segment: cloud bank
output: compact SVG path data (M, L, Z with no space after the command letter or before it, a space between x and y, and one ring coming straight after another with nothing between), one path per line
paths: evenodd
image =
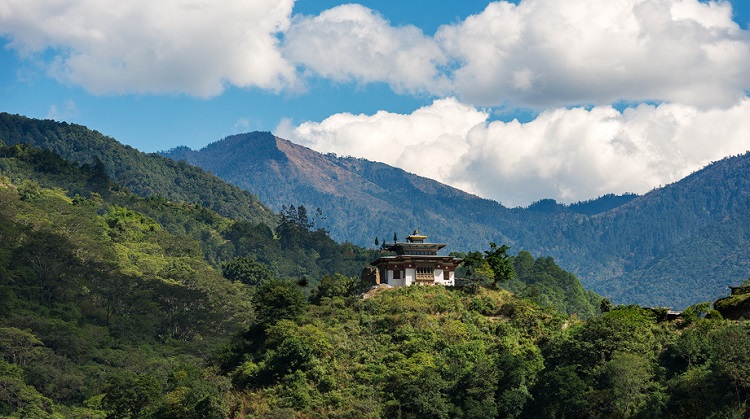
M554 198L561 202L572 202L594 198L607 193L644 193L656 187L676 181L711 162L729 155L742 153L750 148L750 99L746 98L726 110L706 110L679 104L643 105L620 112L610 106L549 110L529 123L488 121L488 113L463 104L455 99L443 99L409 114L377 113L373 115L336 114L320 122L305 122L295 127L285 122L277 128L278 135L320 151L377 160L498 201L509 206L523 206L541 198Z
M750 37L732 19L731 4L722 2L700 2L696 0L616 0L610 1L572 0L524 0L517 6L504 2L490 3L484 11L457 24L440 27L435 37L444 52L458 61L458 68L452 73L454 94L475 105L496 105L525 106L535 108L581 104L607 104L619 101L670 101L705 107L730 106L742 98L750 85Z
M581 104L608 104L621 101L671 101L707 108L731 106L743 98L750 87L750 34L733 22L731 4L723 2L701 2L697 0L619 0L606 2L587 0L525 0L516 5L503 1L491 3L483 11L460 22L441 26L432 38L413 26L393 27L374 11L359 5L345 5L328 10L317 16L298 16L287 31L283 47L287 58L311 74L340 81L355 81L362 83L386 82L397 92L411 91L427 92L436 96L453 95L465 102L481 106L527 107L536 109Z
M221 93L227 85L246 87L252 86L275 90L292 88L296 83L295 69L282 55L277 34L288 29L294 0L227 0L218 5L214 2L205 0L152 1L148 0L119 1L115 0L4 0L0 7L0 32L10 40L8 46L25 56L36 54L45 57L50 75L64 82L83 87L94 94L151 93L181 93L201 97L210 97Z
M226 0L219 6L209 0L175 0L170 2L98 0L5 0L0 7L0 32L20 54L44 54L50 75L95 93L182 93L205 97L218 95L228 86L298 91L306 78L319 77L342 82L386 83L399 93L421 92L438 97L453 96L478 106L528 107L536 109L583 104L606 104L622 101L669 101L707 108L733 106L750 91L750 35L733 22L731 4L722 1L676 0L565 0L523 0L517 5L504 1L489 3L486 9L461 21L441 26L432 36L411 25L395 27L370 8L354 4L335 7L315 16L292 16L294 0Z

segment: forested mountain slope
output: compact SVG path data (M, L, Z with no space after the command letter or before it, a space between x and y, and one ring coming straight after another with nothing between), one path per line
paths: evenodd
M730 158L713 164L681 181L640 196L628 194L622 196L606 195L598 199L570 205L562 205L550 200L542 200L526 208L507 209L501 205L380 163L321 154L266 133L255 133L232 136L194 152L182 146L164 154L203 167L231 182L258 193L265 203L277 208L290 202L321 209L328 218L326 222L334 237L344 237L366 246L376 238L391 240L391 231L408 232L415 227L429 233L433 239L453 245L452 250L483 249L491 241L510 244L515 251L528 250L535 254L550 255L559 263L579 276L585 285L617 301L680 307L722 295L726 285L739 282L750 274L742 225L727 227L735 220L741 224L749 201L747 155Z
M98 159L112 180L142 196L159 195L173 201L182 201L201 205L214 210L223 215L237 219L272 224L273 212L263 206L253 194L231 185L197 167L174 161L155 154L146 154L83 126L46 120L36 120L6 113L0 113L0 140L9 145L23 143L50 150L69 160L84 164L95 165Z
M667 321L666 310L600 304L598 295L582 290L576 278L550 259L525 252L504 259L494 252L473 252L471 268L498 282L503 260L517 273L501 285L518 289L518 295L493 287L411 287L372 290L362 299L355 278L333 273L312 286L299 279L323 272L339 272L378 256L377 252L333 242L322 230L313 228L304 209L290 207L281 212L275 234L267 224L228 219L200 205L137 196L113 183L100 164L80 166L46 150L0 141L0 416L12 418L99 418L150 417L173 418L327 417L477 418L574 417L743 417L750 411L750 329L742 322L724 320L706 304L689 307L680 322ZM725 233L708 222L701 237L725 237ZM276 274L290 266L295 279L281 281ZM717 224L735 230L731 216ZM261 254L274 257L267 265L257 261ZM555 211L561 219L573 219L571 213Z
M194 152L182 146L162 155L197 165L236 185L255 192L263 202L278 210L285 205L303 205L309 208L320 208L326 219L324 224L338 240L348 240L361 245L372 245L376 237L381 241L391 241L395 231L400 239L417 228L429 234L432 239L448 243L450 250L483 248L491 241L504 242L511 239L498 232L496 223L506 221L511 224L508 231L522 228L516 217L510 217L510 211L493 201L479 198L456 189L384 164L360 159L324 155L264 132L255 132L232 136Z
M0 148L0 416L16 418L129 417L142 412L151 401L169 392L170 400L149 412L153 415L181 417L199 412L222 412L223 395L231 383L206 367L205 356L217 350L231 335L247 328L254 317L249 298L249 286L227 280L205 261L197 240L171 233L150 217L113 203L103 194L108 182L95 171L63 161L59 157L20 146ZM63 179L80 195L50 185ZM138 394L139 401L122 401L123 394ZM36 172L42 166L45 173Z
M431 240L450 244L449 251L486 249L489 242L507 243L514 253L525 249L536 255L548 255L579 277L585 286L616 301L681 307L725 295L724 286L738 283L750 276L745 229L750 192L748 155L732 157L713 164L683 180L640 196L608 196L584 203L563 206L545 199L527 208L512 209L380 163L321 154L262 132L229 137L195 152L182 147L167 153L172 157L201 165L235 184L253 191L274 207L305 205L317 227L329 229L332 237L370 247L378 236L379 242L392 241L394 231L401 240L416 227L429 234ZM72 160L98 166L115 180L143 196L160 195L171 201L194 202L228 216L275 227L274 215L251 194L242 191L197 168L152 154L145 154L79 126L0 114L0 139L8 144L23 142L58 151ZM300 257L319 258L316 252L300 252ZM235 239L253 230L236 230ZM322 218L313 209L320 207ZM247 248L243 252L261 252Z

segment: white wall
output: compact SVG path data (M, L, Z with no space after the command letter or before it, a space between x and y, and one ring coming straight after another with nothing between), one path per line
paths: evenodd
M436 284L444 284L444 271L441 269L435 269L434 272L434 280Z
M455 274L453 271L449 271L451 272L448 272L448 276L446 280L445 281L445 285L450 286L454 286L455 284Z
M405 271L405 285L408 286L414 283L415 283L416 275L416 269L412 268L407 268Z
M388 284L394 287L398 287L406 285L403 278L399 279L394 279L393 270L387 270Z

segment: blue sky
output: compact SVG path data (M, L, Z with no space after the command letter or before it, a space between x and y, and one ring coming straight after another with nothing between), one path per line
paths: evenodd
M513 2L366 1L349 5L327 0L227 0L219 10L206 0L180 0L168 3L136 1L125 4L111 0L71 0L62 4L48 0L7 0L0 10L0 111L82 124L147 152L183 145L199 148L232 134L256 130L270 131L316 150L379 160L513 206L548 197L567 202L593 198L605 193L644 192L680 178L716 159L750 150L750 1L702 2L695 0L524 0Z

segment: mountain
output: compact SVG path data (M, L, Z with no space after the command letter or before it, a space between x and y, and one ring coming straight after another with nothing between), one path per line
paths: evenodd
M197 152L182 146L161 154L199 166L234 184L258 194L260 200L277 210L290 205L303 205L310 209L319 208L326 219L320 221L337 240L348 240L361 245L372 245L378 236L380 242L391 241L395 231L400 239L417 228L429 234L432 239L448 243L450 249L471 249L491 241L506 242L511 239L497 232L498 214L502 215L500 220L515 224L506 226L503 230L514 231L522 227L511 211L494 202L384 164L361 159L319 153L266 132L232 135Z
M448 251L486 250L489 242L509 244L515 252L527 250L537 257L552 256L557 264L574 273L586 287L617 302L680 308L726 295L725 286L739 283L750 276L750 256L746 251L748 243L747 218L750 205L749 156L745 154L718 161L680 181L640 196L606 196L592 201L567 206L545 199L527 208L506 208L502 205L380 163L359 159L324 155L264 132L231 136L196 152L183 147L164 154L181 162L154 154L143 153L81 126L0 114L0 140L6 144L25 143L51 150L72 161L88 165L141 196L162 197L168 201L196 203L231 218L274 227L279 218L255 196L274 208L305 205L313 216L316 227L328 229L334 239L371 247L377 237L379 242L392 241L394 232L401 239L416 228L430 235L432 241L449 243ZM231 233L234 241L246 234L267 235L259 230L242 227ZM335 260L320 257L319 250L303 253L315 265ZM316 277L319 267L306 273L290 265L278 271ZM240 252L263 257L248 247ZM227 237L214 237L217 247ZM287 260L278 251L273 260ZM252 192L226 184L222 178ZM190 164L200 165L211 174Z
M633 302L679 308L722 295L727 285L740 282L750 275L750 255L746 254L747 236L744 224L750 204L750 184L747 179L749 155L736 156L717 162L680 181L643 195L606 195L598 199L570 205L559 204L552 200L541 200L527 208L510 208L383 164L355 158L322 154L267 133L256 132L231 136L196 151L183 147L167 151L163 155L197 165L232 183L258 194L262 201L277 209L285 205L303 205L309 208L320 208L333 237L368 246L378 236L380 241L392 239L391 232L396 231L400 237L417 227L436 241L450 243L450 250L466 251L486 248L490 241L510 244L515 251L527 250L536 255L550 255L562 266L576 274L586 286L618 302Z
M52 151L66 159L82 164L95 165L99 162L108 176L116 183L142 196L160 195L169 200L188 202L210 208L225 216L242 220L273 224L274 212L263 206L253 194L231 185L197 167L177 162L154 153L147 154L80 125L61 123L50 120L38 120L0 112L0 140L8 145L19 143L31 145Z
M337 273L324 277L306 298L300 281L279 280L251 256L279 253L276 263L300 264L304 259L342 271L346 257L365 264L378 253L331 241L323 230L311 227L305 211L290 207L281 212L275 234L267 224L228 219L200 205L166 200L162 195L139 196L111 181L102 161L118 161L118 156L103 156L92 164L70 162L49 150L24 144L0 145L0 418L59 418L149 417L172 418L268 417L582 417L740 417L749 410L750 381L739 372L750 370L750 331L740 323L722 319L703 303L686 310L680 322L669 321L666 310L604 304L552 259L523 252L504 261L514 264L516 293L481 286L376 288L359 297L355 278ZM745 179L737 178L734 185L712 197L705 211L731 214L698 227L700 238L714 238L698 263L715 260L736 266L744 254L735 247L743 237L743 192ZM710 185L742 174L748 159L727 160L690 178L683 186L698 196ZM586 220L597 228L609 228L610 214L636 204L644 212L664 197L646 195L592 218L560 207L547 220ZM475 251L471 267L481 275L496 275L497 259ZM663 260L692 249L687 240L684 247L670 248ZM232 258L234 273L215 266L222 257ZM514 210L515 217L527 216L535 211ZM745 306L734 300L735 312Z

